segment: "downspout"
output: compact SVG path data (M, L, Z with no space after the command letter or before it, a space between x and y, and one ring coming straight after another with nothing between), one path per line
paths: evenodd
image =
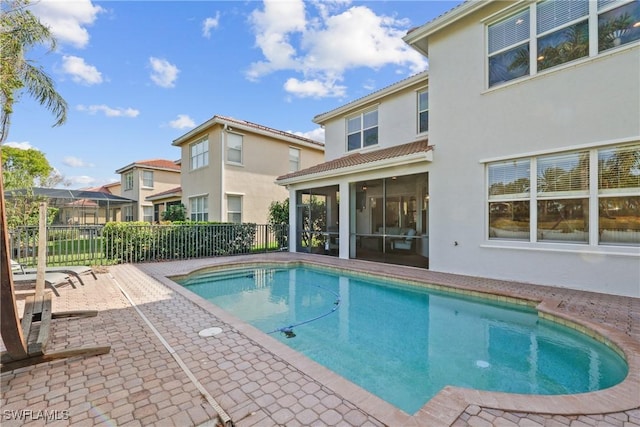
M223 222L224 197L225 181L224 182L225 162L225 142L226 133L228 130L228 125L225 123L223 127L223 132L221 132L221 157L220 180L220 200L219 217L218 221Z

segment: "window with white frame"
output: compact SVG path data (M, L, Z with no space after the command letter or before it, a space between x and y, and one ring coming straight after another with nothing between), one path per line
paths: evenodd
M143 186L149 188L153 188L154 184L154 171L144 170L143 173Z
M428 92L429 91L426 90L418 92L418 133L423 133L428 131L429 117L429 111Z
M533 75L541 71L578 59L596 55L600 52L622 45L640 40L640 0L544 0L532 4L521 10L488 26L487 33L489 87L524 76ZM598 29L590 32L590 27Z
M530 237L530 206L531 160L525 159L499 162L488 165L489 237L494 238L529 241Z
M539 157L537 161L537 236L539 241L555 241L588 242L589 218L589 151Z
M376 145L378 144L378 111L375 109L347 119L347 150L350 151Z
M627 245L640 246L640 143L540 156L496 162L487 165L488 189L489 238L529 241L600 245ZM596 236L589 230L598 230L598 241L591 240L589 236ZM530 188L532 182L537 190L532 192Z
M289 148L289 172L294 172L299 170L300 168L300 158L301 150L296 148L290 147Z
M242 164L243 160L243 136L238 134L232 133L227 133L227 161L231 163Z
M227 195L227 221L231 223L242 223L242 196L238 195Z
M598 174L599 238L601 244L640 245L640 192L640 144L604 149L598 151Z
M143 221L152 223L154 219L154 207L152 206L143 206Z
M191 144L189 147L190 153L190 170L193 170L204 167L208 165L209 155L209 143L207 138L199 141Z
M124 175L124 190L132 190L134 186L134 180L133 176L134 176L133 172L129 172Z
M190 219L193 221L208 221L208 196L197 196L189 199L190 203Z
M124 206L123 209L123 220L126 222L130 222L134 220L133 215L133 207L131 206Z

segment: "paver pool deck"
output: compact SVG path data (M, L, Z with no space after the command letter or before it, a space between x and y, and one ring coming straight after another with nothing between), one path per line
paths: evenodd
M110 354L54 361L8 371L1 375L0 423L3 427L28 425L75 426L215 426L219 425L252 426L599 426L640 427L640 299L428 271L424 269L314 255L278 253L169 262L110 266L94 280L85 280L85 286L58 288L62 296L53 298L53 311L94 309L100 312L95 318L53 320L48 352L71 346L111 345ZM531 396L486 392L450 387L444 389L415 414L405 413L190 292L167 278L199 269L241 263L296 262L300 261L423 282L430 285L451 287L463 293L486 293L538 303L541 313L593 335L603 336L624 355L630 365L629 375L620 385L597 392L565 396ZM201 337L199 332L210 327L222 328L220 335ZM19 292L18 304L21 311L24 300Z

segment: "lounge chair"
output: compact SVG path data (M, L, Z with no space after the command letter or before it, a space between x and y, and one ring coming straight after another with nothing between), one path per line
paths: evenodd
M406 234L407 237L400 239L396 239L392 240L391 245L392 250L401 250L408 251L412 250L414 241L415 240L414 236L416 235L416 230L410 228Z
M52 272L50 273L46 272L44 276L45 283L45 287L49 287L56 296L61 296L56 288L65 284L69 284L75 289L75 285L69 276L70 275L60 272ZM37 276L37 273L15 273L14 271L13 278L14 282L17 286L31 284L35 284Z
M65 273L74 277L83 287L84 285L81 276L84 275L91 274L96 281L97 277L92 268L88 266L46 266L45 269L45 273L52 273L56 272ZM20 272L26 274L33 274L37 273L37 268L26 268L17 262L11 259L12 270L15 272Z

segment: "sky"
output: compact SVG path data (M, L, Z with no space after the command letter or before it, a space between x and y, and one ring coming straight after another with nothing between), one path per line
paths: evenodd
M324 131L312 121L316 115L329 111L428 68L428 60L402 41L402 37L412 28L423 25L462 2L451 0L389 1L312 0L230 1L136 1L32 0L32 11L51 31L57 43L54 51L42 45L27 52L26 58L39 66L53 79L57 91L68 103L66 124L56 127L53 113L23 93L15 104L6 145L39 149L65 181L65 186L75 189L99 186L121 180L116 170L137 161L153 159L179 160L180 149L172 145L173 141L216 115L233 117L324 142Z

